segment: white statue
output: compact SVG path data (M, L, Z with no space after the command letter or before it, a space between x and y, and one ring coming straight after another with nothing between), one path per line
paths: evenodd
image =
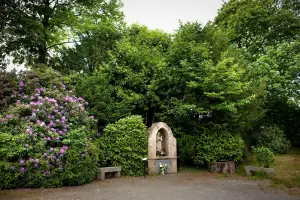
M156 146L156 151L158 155L161 155L163 153L162 148L162 142L163 138L160 132L157 133Z

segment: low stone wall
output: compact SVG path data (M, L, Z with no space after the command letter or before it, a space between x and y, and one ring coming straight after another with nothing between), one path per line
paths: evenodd
M159 174L159 164L161 163L170 165L169 166L169 168L168 168L166 173L171 174L177 173L177 157L163 157L158 158L148 159L148 163L149 173L151 175Z
M229 173L231 174L236 172L236 168L235 163L234 161L221 161L217 162L213 162L209 163L208 170L211 172L225 173Z

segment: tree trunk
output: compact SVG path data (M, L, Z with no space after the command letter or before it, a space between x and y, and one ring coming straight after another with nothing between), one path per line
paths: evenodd
M47 62L47 42L48 38L47 36L47 32L49 28L49 24L50 14L49 10L51 10L50 4L49 0L46 0L44 1L45 7L43 15L42 23L43 27L43 39L38 47L38 56L37 63L40 64L46 64Z
M146 126L149 127L154 123L155 115L155 108L152 108L150 107L146 114Z

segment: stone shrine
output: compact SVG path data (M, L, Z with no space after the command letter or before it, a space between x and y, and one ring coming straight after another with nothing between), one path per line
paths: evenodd
M157 122L159 123L154 123L148 130L148 164L149 172L151 175L155 174L159 174L160 166L160 164L167 164L168 166L166 173L177 173L177 147L176 138L174 137L172 132L170 128L166 123L162 122Z

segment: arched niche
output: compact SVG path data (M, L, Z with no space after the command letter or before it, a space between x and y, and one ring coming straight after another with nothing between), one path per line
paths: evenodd
M149 173L152 174L158 174L160 170L160 164L166 164L169 166L166 173L177 173L177 152L176 139L173 134L170 128L166 123L163 122L159 122L154 124L148 129L148 163ZM157 152L157 147L158 145L162 145L162 149L165 153L165 155L158 155ZM157 142L158 137L162 137L162 143Z
M154 123L148 130L148 158L156 158L164 155L157 155L157 141L160 134L162 138L163 139L162 143L162 147L166 157L177 157L176 139L173 135L172 131L168 125L166 123L162 122L157 122L159 123Z

